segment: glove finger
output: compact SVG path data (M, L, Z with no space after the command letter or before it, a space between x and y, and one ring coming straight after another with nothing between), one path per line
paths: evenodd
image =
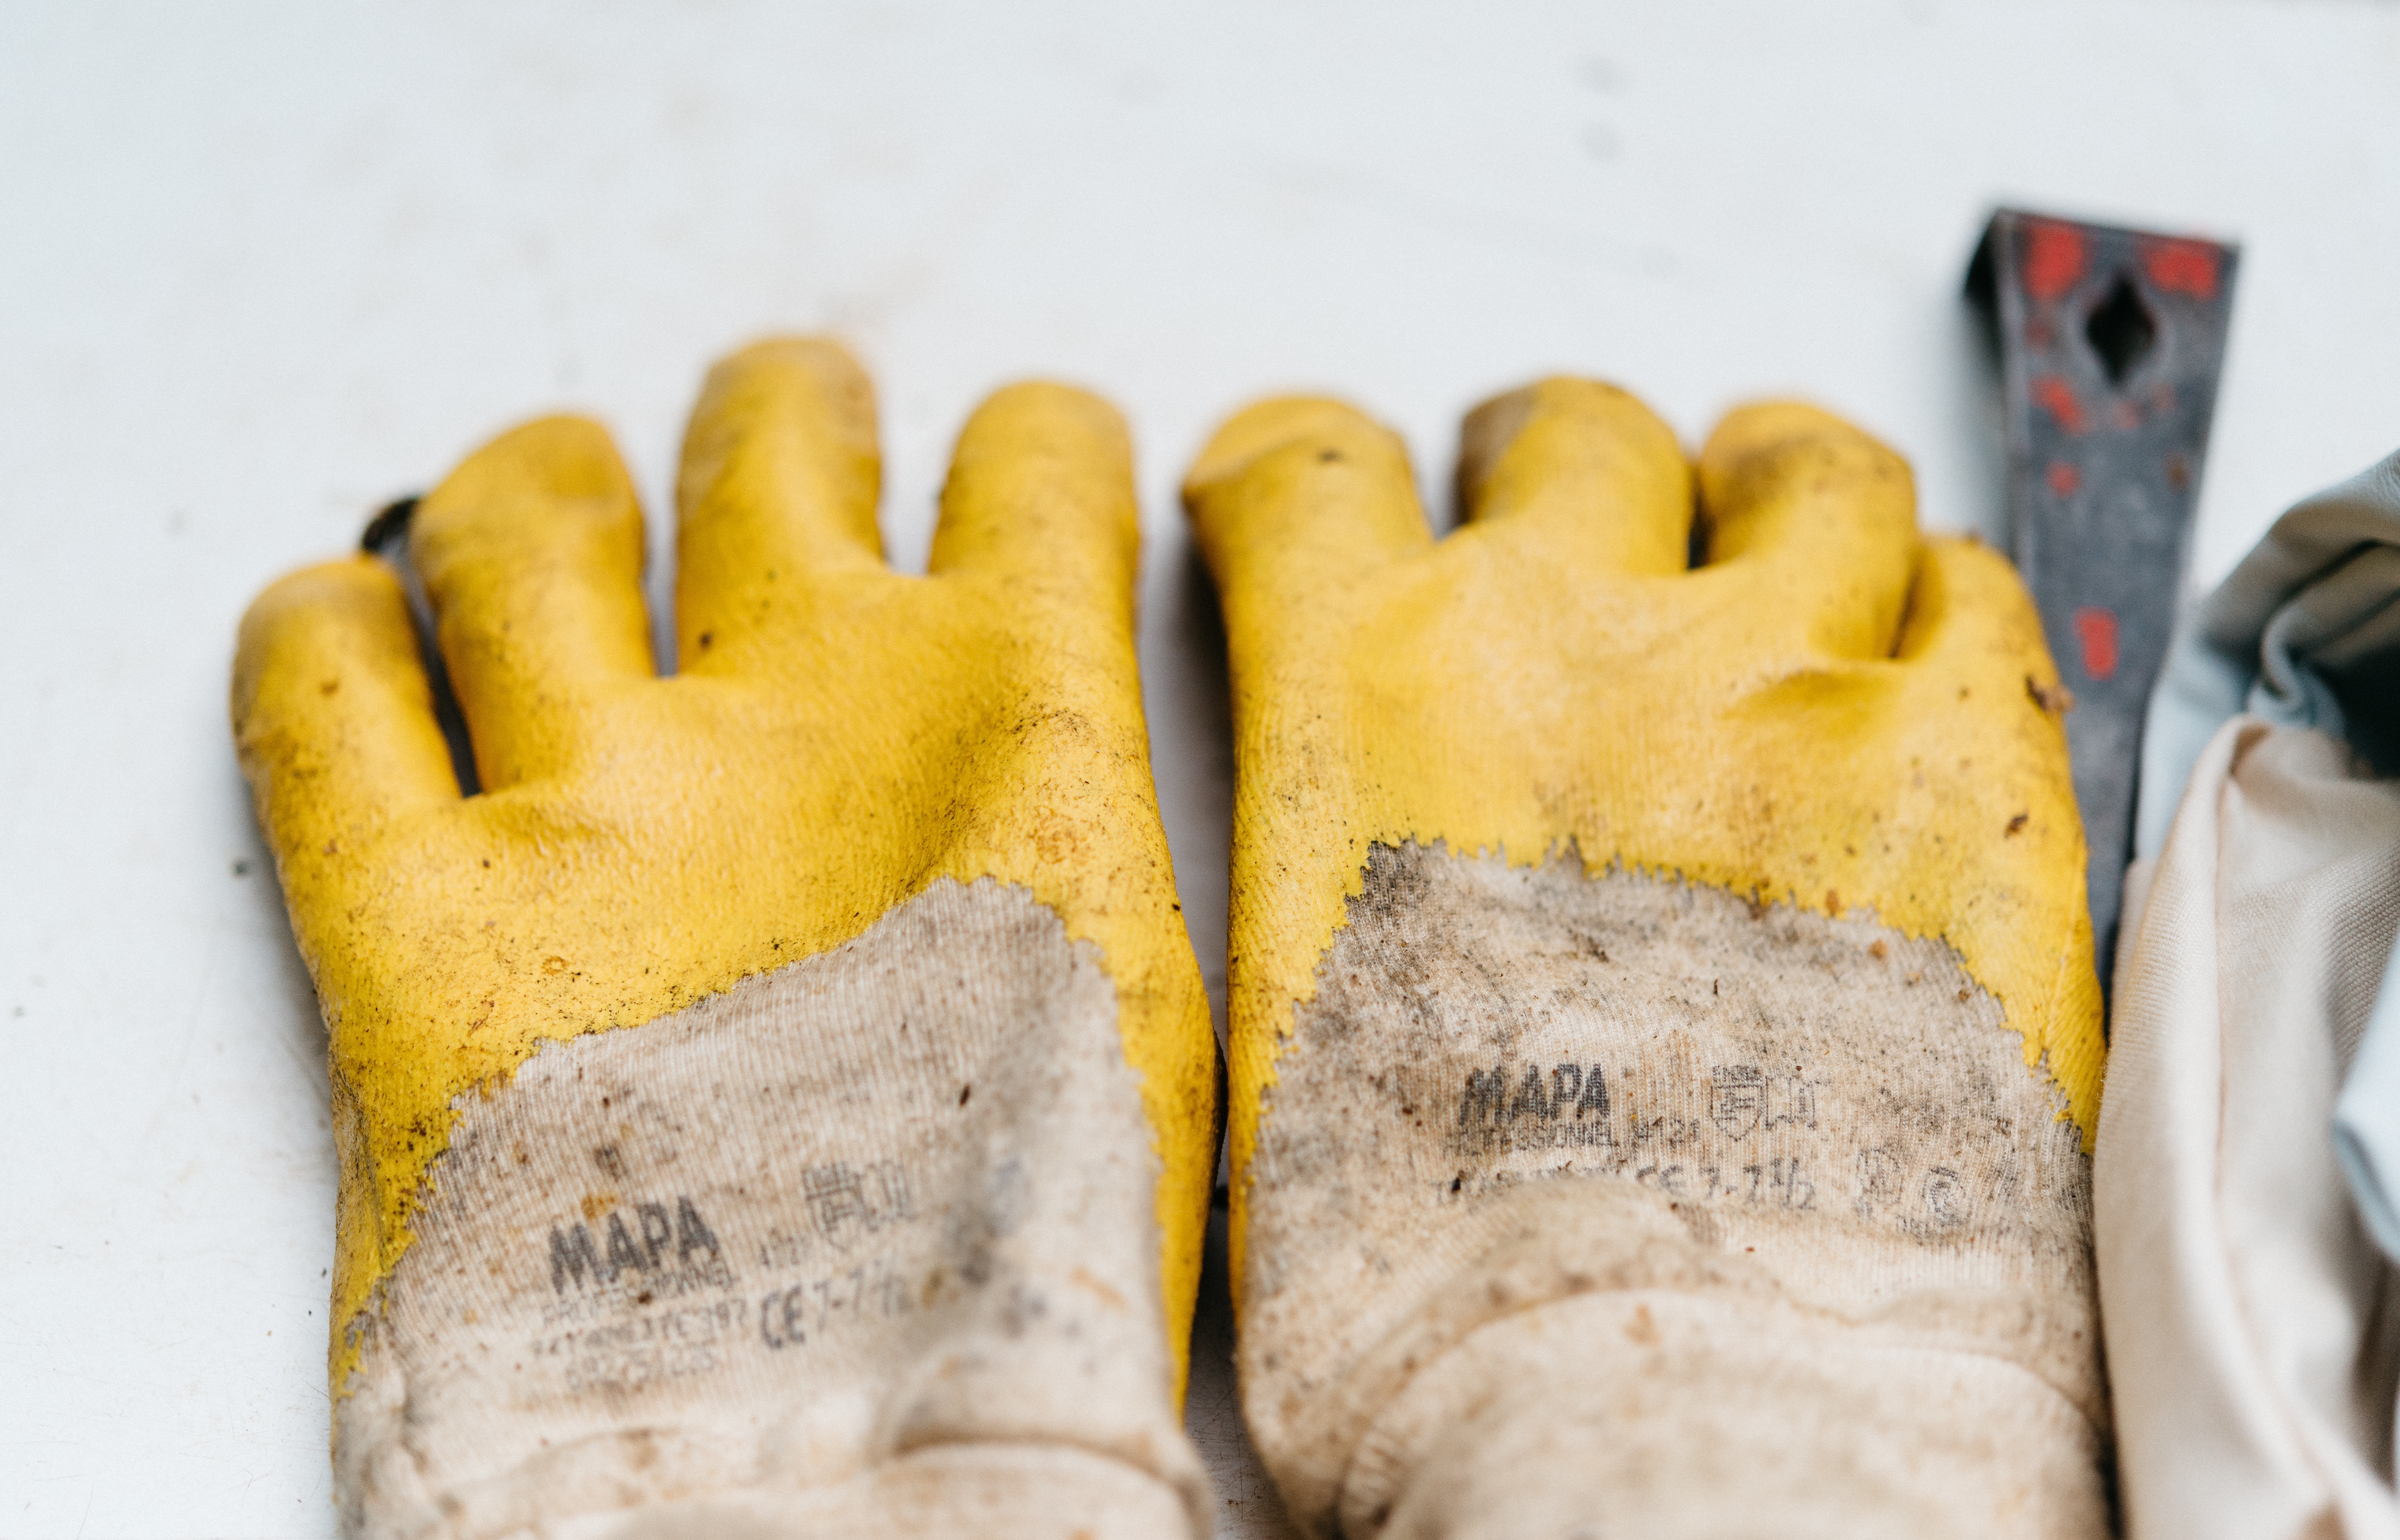
M2027 688L2035 699L2058 688L2058 672L2050 656L2039 614L2013 566L2002 555L1970 538L1935 537L1922 541L1922 562L1910 593L1906 618L1892 656L1902 662L1917 664L1944 679L1996 670L2012 678L2021 675L2031 681Z
M311 912L300 896L317 875L355 870L355 857L343 852L375 829L416 811L458 802L461 793L440 729L402 585L390 567L370 557L358 556L293 573L269 587L251 606L239 628L230 706L238 751L296 916Z
M1282 628L1276 619L1336 579L1356 575L1432 544L1403 443L1396 435L1345 403L1319 398L1279 398L1248 406L1220 428L1188 473L1181 496L1216 579L1233 635L1272 635Z
M979 406L961 434L945 486L929 563L932 573L983 572L1050 591L1111 617L1129 636L1140 530L1129 437L1116 410L1097 397L1065 386L1027 382L1002 388Z
M1543 558L1611 572L1668 576L1686 570L1693 509L1691 472L1671 430L1634 396L1597 381L1560 376L1494 398L1475 408L1465 419L1456 479L1458 504L1473 525L1493 538L1537 549Z
M421 502L411 525L411 557L435 611L437 636L472 741L481 784L490 791L566 768L582 755L599 731L596 716L609 694L654 675L640 579L645 554L641 515L629 477L603 429L585 419L561 416L538 421L509 432L476 453Z
M762 638L802 600L808 578L830 572L884 570L877 515L880 472L874 394L865 371L843 347L826 338L797 337L764 340L725 358L711 370L686 432L678 483L677 620L680 667L687 673L730 672L762 660Z
M1727 416L1710 438L1699 460L1700 512L1709 566L1747 566L1768 591L1761 597L1804 629L1808 643L1841 657L1888 657L1894 644L1920 544L1916 525L1913 481L1905 461L1881 443L1830 414L1796 402L1769 402L1740 408Z
M1966 538L1927 539L1895 656L1911 682L1910 715L1934 725L1952 713L2006 720L2011 730L1978 734L1975 757L1937 775L1935 787L1955 826L1980 824L1987 840L1953 851L1953 860L1969 861L1979 889L2006 895L2000 903L1964 901L1953 927L1997 974L2052 983L2050 993L2008 1002L2011 1026L2025 1031L2028 1063L2041 1056L2080 1116L2098 1104L2106 1052L2083 897L2086 848L2069 776L2062 716L2073 705L2048 648L2039 613L2013 566L2000 553ZM2046 915L2026 905L2022 894L2071 894Z

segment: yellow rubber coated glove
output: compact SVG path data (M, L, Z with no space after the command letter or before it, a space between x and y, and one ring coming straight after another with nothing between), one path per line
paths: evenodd
M829 342L770 341L715 369L684 443L676 599L681 674L655 675L642 593L643 523L625 470L598 426L561 416L513 429L474 455L417 508L409 541L471 741L480 795L459 795L398 577L368 556L306 569L269 588L243 621L232 695L236 735L328 1024L341 1179L332 1353L336 1489L348 1529L368 1535L1149 1535L1205 1531L1206 1487L1177 1415L1214 1150L1214 1045L1150 780L1131 623L1139 529L1126 432L1104 402L1057 385L1017 385L989 400L961 436L926 578L882 565L873 399L857 364Z
M1471 1536L2105 1535L2107 1421L2091 1281L2086 1157L2103 1058L2079 821L2038 617L2008 564L1973 542L1920 538L1906 465L1865 434L1805 405L1760 404L1729 416L1691 470L1669 429L1624 392L1561 377L1487 403L1467 419L1458 481L1466 527L1432 538L1396 437L1335 402L1272 400L1233 418L1191 470L1184 496L1222 594L1231 653L1237 768L1231 966L1238 1358L1246 1416L1291 1510L1316 1534Z

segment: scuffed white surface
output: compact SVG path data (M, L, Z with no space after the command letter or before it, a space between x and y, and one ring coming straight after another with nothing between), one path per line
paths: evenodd
M586 5L108 8L59 3L0 11L0 1165L12 1179L0 1274L0 1533L31 1537L322 1534L329 1526L322 1356L332 1186L319 1031L234 769L222 708L232 627L250 593L283 567L346 547L374 503L428 482L502 423L564 403L605 416L661 512L684 411L708 358L767 328L832 326L860 348L884 390L890 543L902 566L920 566L948 440L991 385L1039 371L1102 388L1134 421L1150 525L1143 639L1160 787L1203 968L1221 986L1227 774L1220 672L1171 489L1215 419L1255 392L1301 385L1348 391L1405 429L1439 487L1460 411L1483 394L1559 367L1623 380L1694 440L1728 402L1799 388L1886 434L1916 462L1930 524L1998 532L1998 447L1955 291L1972 236L1995 198L2237 236L2246 243L2230 361L2205 488L2197 577L2213 582L2284 506L2400 442L2400 8L2357 4L1553 3L1515 7L1209 5L921 7Z

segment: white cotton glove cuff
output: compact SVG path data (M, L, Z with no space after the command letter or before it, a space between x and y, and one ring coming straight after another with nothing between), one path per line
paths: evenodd
M1192 1534L1190 1512L1177 1489L1113 1459L1062 1446L986 1443L932 1448L891 1460L846 1483L807 1492L770 1493L750 1491L657 1502L627 1513L590 1515L541 1529L542 1540L893 1540L896 1536L958 1537L961 1540L1140 1540Z
M2088 1165L2060 1095L1948 947L1854 916L1837 919L1632 873L1589 875L1571 858L1531 868L1415 846L1379 850L1277 1065L1249 1169L1239 1354L1248 1423L1292 1512L1320 1534L1519 1537L1772 1532L2064 1537L2106 1535L2106 1409L2090 1271Z
M334 1408L336 1472L348 1532L379 1538L793 1533L1142 1537L1206 1533L1206 1485L1177 1416L1160 1295L1155 1156L1136 1076L1121 1051L1116 993L1095 951L1019 888L941 881L843 947L757 977L668 1018L551 1044L490 1094L466 1097L404 1250L361 1325L361 1361Z
M2095 1533L2107 1524L2098 1441L2091 1422L2045 1382L2002 1357L1869 1339L1842 1323L1779 1302L1654 1289L1584 1294L1507 1315L1481 1328L1413 1377L1362 1439L1343 1491L1342 1529L1346 1534L1452 1540L1636 1534L1658 1540L1770 1532L1780 1536L1902 1540L1954 1532L1959 1512L2004 1516L2006 1533L2045 1535Z

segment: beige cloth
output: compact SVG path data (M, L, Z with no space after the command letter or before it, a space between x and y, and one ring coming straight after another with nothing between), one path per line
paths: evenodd
M2359 1225L2336 1162L2328 1127L2335 1097L2376 998L2400 915L2400 783L2372 783L2339 739L2241 716L2227 724L2199 757L2162 853L2132 873L2094 1172L2095 1240L2127 1533L2135 1540L2216 1536L2400 1536L2390 1477L2400 1304L2392 1272Z

